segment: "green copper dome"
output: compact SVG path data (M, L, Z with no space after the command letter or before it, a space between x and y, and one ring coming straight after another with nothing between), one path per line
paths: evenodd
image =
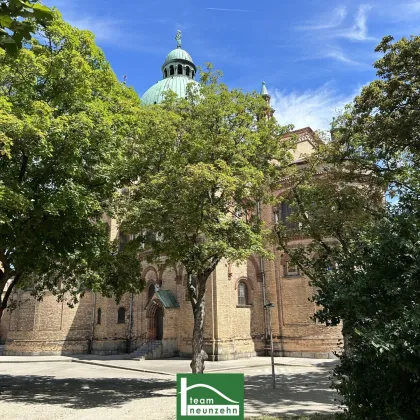
M167 56L164 63L164 66L170 62L176 60L183 60L188 61L192 63L193 62L192 58L189 53L184 50L181 48L177 48L173 50L167 55Z
M141 99L144 104L158 104L162 102L164 98L164 93L170 90L177 94L177 96L181 97L185 97L187 85L191 83L198 86L198 83L190 78L185 76L174 76L161 80L147 90L144 94Z
M194 79L197 69L190 55L186 51L181 48L181 31L178 31L176 37L178 47L170 52L167 56L161 68L163 79L152 86L145 92L141 99L144 104L158 104L163 101L165 92L171 90L180 97L185 97L188 83L198 84Z

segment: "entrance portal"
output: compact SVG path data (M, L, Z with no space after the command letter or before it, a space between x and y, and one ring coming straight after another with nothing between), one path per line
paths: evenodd
M153 340L163 340L163 315L164 315L162 307L158 301L152 301L148 315L148 339Z
M163 336L163 311L161 307L159 307L156 312L155 314L156 330L156 340L162 340Z

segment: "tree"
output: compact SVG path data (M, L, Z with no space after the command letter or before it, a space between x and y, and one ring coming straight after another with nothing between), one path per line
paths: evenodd
M420 354L419 348L420 338L420 285L419 246L420 242L419 215L402 209L394 209L385 217L368 226L350 246L350 253L340 255L337 259L337 269L326 275L324 283L328 290L322 287L316 300L326 303L324 309L319 312L318 319L335 324L339 320L346 322L346 336L349 346L340 357L342 363L335 369L336 387L342 396L352 418L393 419L415 419L420 417L420 372L419 368Z
M310 278L317 291L314 300L320 307L314 317L328 325L342 324L345 346L340 358L341 363L335 370L335 387L344 398L350 418L391 419L414 419L420 416L419 384L420 378L419 292L419 225L420 219L419 182L419 146L420 81L418 70L420 63L420 37L404 38L394 43L391 37L385 37L375 51L385 54L374 65L377 70L378 79L370 83L334 123L333 140L310 160L307 168L308 174L295 177L290 199L295 208L290 220L300 223L300 235L305 239L299 247L291 248L287 240L290 236L284 228L278 229L281 246ZM385 193L394 200L389 204L384 203Z
M375 51L382 53L383 57L374 64L378 78L363 88L362 92L338 119L333 123L337 144L336 160L345 161L355 169L373 172L378 180L382 181L392 195L399 195L409 192L419 196L417 171L419 166L420 136L420 79L418 75L418 66L420 62L420 37L403 38L397 42L393 42L393 38L389 36L384 38Z
M109 203L120 184L115 169L122 159L121 150L124 144L136 136L140 114L139 100L135 92L118 81L100 49L95 45L93 34L87 31L81 31L63 22L58 12L54 12L54 19L47 28L38 30L28 49L22 49L16 57L11 57L0 50L0 140L9 147L7 154L0 155L0 182L4 193L0 203L0 315L7 306L12 292L16 286L23 287L29 284L38 297L47 289L60 297L72 295L74 301L88 289L100 290L105 295L115 294L117 298L126 291L140 291L142 284L139 278L140 266L136 253L128 247L117 253L117 246L109 241L109 230L104 216L109 210Z
M47 25L51 20L53 16L52 11L47 7L43 5L37 0L0 0L0 48L5 50L9 53L14 54L21 48L23 40L29 41L36 30L36 25Z
M132 145L131 154L132 158L127 165L131 179L126 191L121 195L116 212L123 231L134 233L153 232L154 236L144 234L137 237L138 244L146 241L151 253L148 259L173 264L182 263L187 273L187 286L194 316L191 369L193 373L203 373L207 356L203 349L203 327L205 312L205 296L207 280L221 260L238 261L244 260L252 253L267 255L264 246L265 231L254 214L257 200L265 201L271 197L271 188L278 185L282 170L288 161L288 143L280 141L280 137L286 130L267 117L267 103L257 94L246 94L237 90L229 91L225 85L218 83L217 76L210 72L203 72L199 89L190 84L186 97L177 99L170 94L162 105L152 106L142 140Z

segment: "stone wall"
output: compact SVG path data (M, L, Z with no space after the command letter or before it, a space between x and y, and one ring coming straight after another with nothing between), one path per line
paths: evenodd
M137 345L141 344L150 326L150 299L158 300L156 295L149 297L149 286L157 285L163 290L170 290L179 303L180 308L163 308L163 333L164 345L156 350L156 357L190 356L193 324L193 313L186 291L186 273L179 267L161 270L149 265L143 273L147 285L143 292L132 297L126 293L118 304L111 298L88 292L73 309L62 302L57 302L55 297L48 293L40 304L31 298L29 292L19 291L15 296L19 303L17 309L10 315L6 313L2 322L2 331L8 330L5 354L77 354L91 352L95 354L106 355L128 352L128 337L137 338ZM206 295L206 311L204 323L204 346L210 360L226 360L267 354L268 343L265 339L265 327L263 304L263 287L259 257L251 257L247 262L237 265L222 261L208 280ZM267 301L274 303L275 307L271 312L275 354L279 356L306 357L333 357L332 352L337 349L337 343L340 337L340 329L317 325L311 318L317 308L309 299L315 291L304 276L288 276L286 269L287 258L280 252L273 250L274 259L265 261L264 265ZM248 291L247 305L238 305L238 284L244 281ZM125 310L124 322L118 322L118 312L121 307ZM263 208L265 219L272 217L272 208ZM130 333L130 309L133 313Z
M0 321L0 345L4 344L7 338L8 333L9 329L10 319L10 312L7 310L5 310L2 315L2 317Z
M30 296L30 292L18 291L13 297L17 302L17 308L11 312L9 320L9 329L4 353L8 355L31 354L46 354L50 355L69 354L80 354L88 352L92 329L92 313L93 294L88 293L74 308L70 308L63 302L57 302L56 298L48 292L42 302L38 302Z

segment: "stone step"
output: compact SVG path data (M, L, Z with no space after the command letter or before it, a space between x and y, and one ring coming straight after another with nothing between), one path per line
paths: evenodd
M141 358L152 352L152 351L163 344L160 340L154 340L144 344L138 348L134 351L131 353L137 358Z
M160 346L156 346L156 347L151 348L133 352L133 354L138 355L143 355L147 354L151 352L158 347Z

